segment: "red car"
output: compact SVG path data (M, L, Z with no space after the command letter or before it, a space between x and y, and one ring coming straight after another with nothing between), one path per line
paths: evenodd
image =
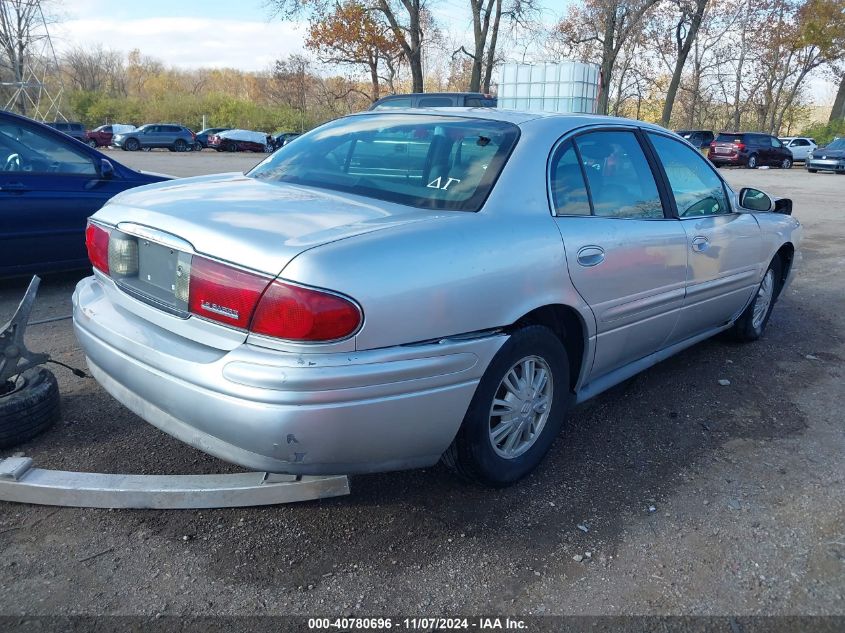
M102 125L93 130L86 131L85 135L87 144L93 148L100 147L107 147L111 145L113 134L113 129L111 125Z

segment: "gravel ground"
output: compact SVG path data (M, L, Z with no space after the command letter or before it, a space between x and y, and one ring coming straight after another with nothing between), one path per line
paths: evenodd
M352 496L280 507L193 511L118 511L50 508L0 503L0 614L366 614L449 615L457 613L550 614L845 615L845 428L843 424L845 303L842 245L845 238L845 177L794 170L726 171L735 186L752 185L795 199L795 214L805 225L804 261L798 278L776 307L763 341L743 346L716 339L699 344L576 409L538 472L508 490L486 490L460 482L440 468L351 478ZM63 421L43 436L19 449L45 467L90 471L191 473L237 470L171 439L126 411L90 379L81 379L54 365L63 396ZM247 169L261 156L113 152L131 166L178 175ZM30 327L29 346L76 366L85 365L68 321ZM33 319L69 314L72 288L80 274L45 278ZM17 281L0 286L0 316L11 313L26 283Z

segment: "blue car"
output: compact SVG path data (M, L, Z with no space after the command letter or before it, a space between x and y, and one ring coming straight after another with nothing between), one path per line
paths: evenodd
M77 269L88 266L85 242L86 219L103 206L106 201L117 193L133 187L169 179L163 175L139 172L118 163L92 148L48 126L19 115L0 110L0 278Z

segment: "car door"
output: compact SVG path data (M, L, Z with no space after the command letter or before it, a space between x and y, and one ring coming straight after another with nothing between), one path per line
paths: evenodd
M686 294L680 319L668 343L678 342L731 322L743 310L757 285L761 274L761 231L753 214L733 212L725 185L713 167L696 152L668 136L650 131L648 137L659 157L666 184L671 191L673 209L686 235L688 257L686 271Z
M770 164L774 166L778 166L782 165L783 161L788 158L794 160L794 156L790 150L784 146L780 140L773 136L766 137L769 142L771 154L770 155Z
M596 320L597 338L591 380L660 349L674 328L683 305L687 263L687 237L679 222L664 215L665 196L661 196L649 162L641 145L641 135L633 128L616 128L584 132L558 145L551 160L549 179L556 223L562 236L571 281L592 310Z
M94 157L58 133L16 120L0 120L0 167L6 166L0 173L0 240L0 269L4 274L41 272L84 265L87 260L84 236L87 217L97 210L120 188L115 180L100 180Z
M799 138L791 141L788 145L788 149L792 152L793 160L805 161L808 156L810 148L810 143L805 139Z

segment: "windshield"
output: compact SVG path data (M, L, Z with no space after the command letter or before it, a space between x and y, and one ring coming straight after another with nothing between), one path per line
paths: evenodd
M298 138L296 142L284 146L246 175L263 181L292 183L348 192L420 208L477 211L488 195L519 135L519 129L513 124L497 121L425 114L378 114L348 117L334 121Z
M721 133L717 136L716 141L718 142L739 143L743 143L743 138L742 134Z
M845 150L845 138L838 138L829 143L825 149L838 150Z

